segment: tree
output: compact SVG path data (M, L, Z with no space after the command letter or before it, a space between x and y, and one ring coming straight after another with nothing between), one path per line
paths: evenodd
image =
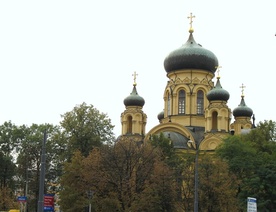
M227 163L222 161L214 155L206 154L200 154L199 173L199 182L200 186L199 187L199 211L217 212L238 211L237 200L236 196L237 186L239 183L234 174L229 171Z
M258 210L263 211L274 211L276 207L276 157L275 128L275 122L270 121L266 121L263 123L261 122L255 129L251 130L249 134L238 136L229 137L217 151L217 154L228 163L230 171L236 175L240 183L237 190L237 195L240 201L241 208L246 208L245 201L248 197L253 197L257 198L258 206Z
M106 114L100 112L92 105L87 105L86 103L82 103L82 104L75 106L72 111L66 113L62 115L63 120L60 123L63 130L62 138L64 139L67 144L67 148L66 150L68 159L70 159L74 151L79 150L84 156L88 156L90 152L94 147L98 147L105 143L112 143L114 140L114 134L112 131L114 127L111 123L111 121Z
M76 151L73 156L71 162L65 162L64 167L64 172L61 178L61 181L62 189L60 192L60 198L61 196L60 204L62 211L71 212L79 211L83 211L84 207L88 205L86 198L86 190L84 189L86 185L86 183L83 179L83 172L82 174L83 167L82 162L84 157L82 155L80 151Z
M15 151L15 150L18 145L18 134L17 127L9 121L10 122L4 122L4 124L0 126L0 194L1 198L0 203L0 210L5 210L9 207L13 207L15 200L15 196L13 192L11 192L15 190L16 172L15 158L14 156L16 152Z
M10 121L8 122L4 122L3 125L0 125L0 142L1 152L5 154L6 155L10 155L13 153L15 153L16 147L18 147L20 140L22 135L19 128L14 124Z
M149 143L155 147L158 147L161 151L161 160L169 166L171 171L173 174L173 180L175 183L176 200L175 203L176 207L180 210L187 211L191 211L193 207L193 199L192 199L194 192L194 171L193 167L194 161L194 155L188 154L183 153L181 150L177 151L174 147L172 142L169 138L165 137L163 133L158 134L160 135L153 135Z
M12 189L7 187L2 187L4 188L0 188L0 211L7 211L8 209L15 208L19 208L19 205L17 201L16 203L16 198Z
M46 149L45 188L45 192L43 193L48 193L47 189L47 184L50 182L56 182L61 173L59 170L61 165L60 157L62 152L62 148L59 140L56 140L56 135L58 135L60 130L59 126L54 126L50 124L41 124L43 125L32 124L30 127L25 125L18 127L21 133L21 139L19 143L18 152L17 162L18 166L18 171L17 175L22 188L24 188L24 193L28 198L28 206L29 210L36 210L38 201L39 189L40 172L41 164L42 142L44 138L44 133L47 133Z
M175 204L176 199L175 188L175 183L172 172L169 166L160 159L161 155L160 149L149 144L142 144L127 137L121 137L114 146L104 145L93 149L87 157L83 157L79 151L73 158L72 156L72 161L67 163L64 176L62 181L64 190L61 192L62 206L63 210L69 211L70 205L76 209L77 206L82 207L88 204L88 198L85 194L89 191L93 191L92 207L94 211L176 211Z

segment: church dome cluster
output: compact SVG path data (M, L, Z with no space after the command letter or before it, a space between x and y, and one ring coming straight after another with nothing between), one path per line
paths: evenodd
M124 99L125 110L121 115L122 131L122 135L139 135L145 140L150 139L152 135L165 135L172 143L175 148L180 149L189 149L195 147L204 150L214 150L221 142L224 137L230 135L237 135L248 132L255 127L253 115L253 125L250 118L253 114L253 110L246 105L244 99L243 90L244 86L242 84L242 98L240 104L232 112L227 104L230 97L229 92L223 88L221 82L219 74L219 63L215 54L209 50L204 48L196 42L193 36L192 19L192 13L189 18L190 22L189 38L186 43L179 48L171 52L164 60L164 67L169 79L163 93L163 98L164 102L163 109L157 116L159 123L145 134L146 130L147 116L143 111L143 107L145 103L144 98L138 95L136 83L136 71L133 75L134 79L133 89L130 95ZM217 72L217 77L216 84L213 80L215 76L215 72ZM232 114L235 118L231 124Z
M179 48L173 51L165 58L164 63L164 67L167 73L183 69L200 69L207 70L213 73L216 71L216 67L218 66L218 60L215 54L212 52L204 48L194 40L192 32L194 31L190 29L190 34L189 38L185 44L184 44Z

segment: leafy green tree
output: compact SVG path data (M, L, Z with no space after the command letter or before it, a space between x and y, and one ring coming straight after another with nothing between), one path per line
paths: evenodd
M1 152L5 154L6 155L10 155L16 151L16 148L19 144L21 136L20 129L18 129L18 127L10 121L8 122L4 122L3 125L0 125L0 146Z
M276 154L275 131L275 122L270 121L261 122L255 129L251 130L249 134L238 136L234 136L227 139L217 151L218 155L228 163L230 171L235 174L240 182L238 186L237 195L240 201L241 208L246 208L245 201L247 197L253 197L257 198L258 206L258 210L263 211L274 211L276 208L276 166Z
M4 124L0 126L0 188L1 198L0 210L5 210L13 205L14 205L15 196L13 191L15 190L16 182L15 184L16 174L16 170L15 159L14 155L16 154L15 150L18 145L18 140L17 127L9 121L10 122L4 122Z
M44 137L45 131L47 135L46 145L46 149L45 188L45 192L43 193L48 193L47 189L47 185L51 182L56 182L58 179L58 173L62 174L61 173L58 168L61 162L59 158L62 151L60 145L59 140L56 140L56 134L59 134L60 129L58 126L54 126L50 124L41 124L43 125L32 124L30 127L25 125L20 126L19 129L21 132L21 136L20 144L18 148L18 155L17 159L18 169L18 178L22 188L24 188L24 193L28 198L28 210L36 210L38 201L39 190L39 186L41 163L42 144Z
M13 184L13 177L15 176L16 172L16 167L12 160L13 159L12 156L6 155L1 152L0 153L0 188L8 187L12 188Z
M0 211L2 210L6 210L13 205L14 205L15 196L13 192L12 193L12 189L14 189L14 180L16 167L12 160L12 156L8 156L4 154L4 153L0 151Z
M111 121L106 114L100 112L92 105L87 105L86 103L82 103L82 104L75 106L72 111L66 113L62 115L63 120L60 123L63 130L62 138L67 145L66 151L68 159L70 159L74 151L79 150L84 156L88 156L90 152L94 147L98 147L105 143L112 143L114 140L114 135L113 131L112 131L114 127L111 123Z

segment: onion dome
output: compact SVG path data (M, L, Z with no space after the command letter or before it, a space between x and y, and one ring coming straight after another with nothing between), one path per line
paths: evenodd
M136 88L136 83L133 84L133 89L130 95L124 99L124 104L126 107L129 106L139 106L143 107L145 103L145 99L144 101L143 97L139 96L137 91Z
M157 117L159 121L163 119L164 119L164 111L161 111L158 115Z
M197 44L193 37L193 30L192 27L189 31L190 35L186 43L184 44L179 48L173 51L165 58L164 63L164 67L167 73L183 69L201 69L206 70L213 73L216 71L216 67L218 66L218 60L214 53L204 48L199 44Z
M218 100L224 101L228 101L228 100L230 96L229 92L222 88L220 81L220 77L218 75L217 80L215 87L210 90L207 94L207 98L209 101Z
M253 110L247 106L246 105L244 99L244 95L240 96L242 97L241 101L238 107L236 107L233 111L233 113L234 117L251 117L253 113Z

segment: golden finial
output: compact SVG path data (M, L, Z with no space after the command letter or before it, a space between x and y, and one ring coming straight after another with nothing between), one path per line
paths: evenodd
M193 18L195 18L194 14L193 16L192 13L189 14L191 15L186 18L190 19L190 24L189 22L190 26L189 32L192 33L194 32L192 31L194 31L192 26L193 20Z
M215 67L217 70L217 79L220 79L220 68L222 68L222 66L217 66Z
M242 90L241 89L242 93L241 97L244 97L244 88L246 88L246 86L244 86L243 82L242 85L240 87Z
M136 86L137 85L136 80L136 78L138 75L135 70L134 74L131 75L134 76L134 81L133 86Z

